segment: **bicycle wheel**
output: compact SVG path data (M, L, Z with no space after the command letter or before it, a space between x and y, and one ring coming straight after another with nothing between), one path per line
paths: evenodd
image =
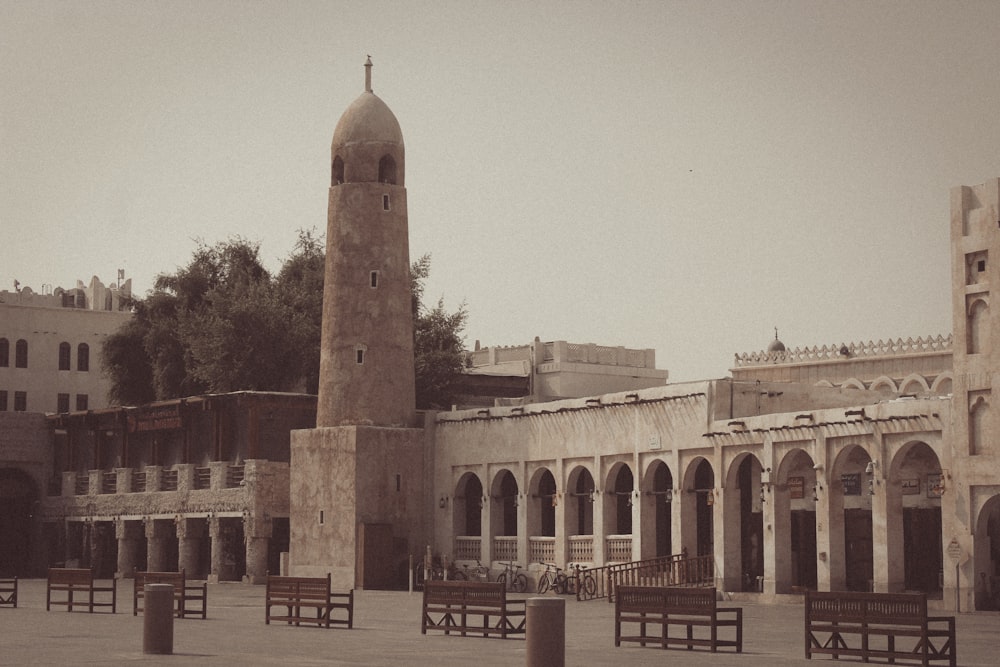
M506 584L507 580L506 573L502 573L497 576L497 582L503 584L503 588L504 590L508 589Z
M537 593L542 594L546 593L550 589L551 584L548 572L545 572L540 578L538 582L537 589Z
M414 567L414 578L413 576L414 587L422 587L424 582L424 568L422 564Z
M580 582L580 585L584 593L588 596L593 597L596 593L596 581L593 576L588 574L583 577Z
M522 573L517 573L514 577L512 581L512 588L514 592L521 593L525 592L527 589L527 577Z
M558 594L565 594L567 591L568 577L562 573L556 575L554 584L552 589Z
M458 581L466 581L467 577L466 573L462 571L454 570L450 575L453 580Z

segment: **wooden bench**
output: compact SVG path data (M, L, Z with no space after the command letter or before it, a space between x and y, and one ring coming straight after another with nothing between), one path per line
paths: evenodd
M110 607L110 613L116 613L117 588L115 579L111 579L111 585L103 587L95 586L92 569L64 568L49 568L47 580L46 611L50 610L52 606L65 606L68 611L73 611L74 606L87 608L88 612L93 613L96 608L103 608ZM97 601L96 596L110 593L110 600ZM65 592L65 599L53 600L53 593L61 594ZM80 594L84 595L85 599L81 601Z
M298 626L302 623L314 624L328 628L332 625L342 625L349 629L353 628L354 591L340 593L331 591L330 574L325 577L292 577L267 575L266 582L265 622L281 621ZM334 609L345 612L346 618L333 618ZM315 618L302 613L315 609ZM272 607L277 607L285 613L272 613Z
M665 648L677 645L685 646L689 650L696 646L707 647L714 653L721 647L731 647L742 653L742 608L736 607L719 608L716 603L716 590L711 588L652 587L640 586L618 586L615 591L615 646L620 646L622 642L636 642L643 646L649 643ZM639 624L639 632L635 635L623 635L622 625L628 623ZM686 630L684 636L671 637L668 630L671 625L685 626ZM719 628L735 628L735 639L720 639ZM695 637L695 627L708 628L708 636ZM647 634L648 625L658 626L658 634Z
M133 616L143 611L144 589L145 584L170 584L174 586L175 614L176 618L199 617L203 619L207 619L207 581L200 584L187 583L184 570L180 572L147 572L135 571L134 576L133 601Z
M842 656L859 657L866 663L871 658L884 659L891 663L900 660L918 661L923 666L938 661L947 661L951 667L956 666L955 620L953 616L928 617L926 595L922 593L897 593L821 592L807 591L805 601L805 655L807 659L816 654L828 654L837 659ZM897 639L903 639L902 645L897 645Z
M18 580L15 576L14 578L0 578L0 605L10 605L15 608L17 607Z
M480 582L428 580L424 582L421 633L426 634L427 630L440 630L447 634L455 632L464 637L468 634L487 636L496 635L502 638L525 633L525 600L510 600L506 598L505 584L501 582Z

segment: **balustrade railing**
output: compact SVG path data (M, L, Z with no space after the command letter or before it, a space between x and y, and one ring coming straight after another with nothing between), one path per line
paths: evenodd
M594 562L594 539L593 535L574 535L568 537L569 557L570 562Z
M87 495L89 492L89 474L85 473L77 474L75 481L75 486L74 491L75 495Z
M101 494L112 494L116 493L117 481L117 473L113 472L101 472Z
M493 559L499 561L517 561L517 552L518 540L517 536L493 536Z
M197 467L194 471L194 490L206 490L211 488L211 468L207 467Z
M533 563L540 562L551 563L555 563L555 538L550 536L530 536L528 543L528 562Z
M628 562L632 560L632 535L610 535L605 537L605 561L609 563L622 562Z
M660 558L613 564L578 571L577 576L581 579L585 577L592 577L595 585L589 591L587 586L577 586L577 599L586 600L607 597L610 602L614 600L614 590L620 585L699 587L710 587L714 585L714 562L711 555L688 558L683 553Z
M226 477L225 486L228 488L234 488L240 486L245 480L245 465L233 465L226 468Z
M480 561L482 557L482 538L479 536L456 536L454 546L454 560L473 560Z
M146 492L146 472L133 472L131 476L131 492Z
M160 491L176 491L178 488L178 472L175 470L163 470L161 474L161 478Z

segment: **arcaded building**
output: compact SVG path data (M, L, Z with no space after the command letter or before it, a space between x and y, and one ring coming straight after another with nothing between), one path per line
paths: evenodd
M372 90L369 68L364 91L345 111L334 132L331 152L320 391L319 397L243 392L126 409L91 410L47 417L46 448L38 445L37 424L0 421L0 434L18 428L18 446L0 440L0 496L39 510L40 521L2 515L50 561L87 563L125 577L132 567L183 569L196 576L253 581L284 563L291 574L332 574L338 588L398 586L410 558L430 551L466 564L515 562L537 574L541 562L596 567L682 553L708 564L717 588L769 600L807 590L926 591L939 609L1000 609L1000 455L991 386L1000 366L1000 316L991 310L992 286L1000 283L996 252L1000 239L1000 178L951 192L952 335L788 348L776 339L764 351L736 355L728 378L667 385L647 351L557 342L473 351L473 396L494 398L469 409L422 414L414 409L411 313L407 288L408 240L403 137L397 118Z

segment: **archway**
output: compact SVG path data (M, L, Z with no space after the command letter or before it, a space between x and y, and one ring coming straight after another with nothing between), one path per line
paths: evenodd
M564 519L568 545L569 560L576 562L594 562L593 541L594 502L597 496L596 486L591 472L585 466L578 466L572 470L568 478Z
M985 502L976 523L974 542L974 557L976 577L975 590L975 604L977 610L1000 610L1000 495L995 495Z
M874 464L865 449L858 445L849 445L838 455L830 485L830 531L831 549L836 548L839 541L843 556L835 566L831 563L831 590L871 591L874 576L873 557L873 534L871 500L875 478Z
M36 547L34 520L34 509L39 499L37 487L31 477L19 468L0 469L0 576L24 576L38 572L34 562Z
M468 472L461 477L456 485L452 507L452 531L455 541L455 558L461 560L480 560L482 556L482 525L483 489L481 481L476 474Z
M511 470L504 469L499 472L494 479L491 489L491 531L493 535L493 559L500 561L513 561L517 559L517 512L519 501L519 486Z
M642 532L643 558L669 556L672 552L672 529L673 479L669 467L661 460L655 460L648 468L644 477L642 501L643 505L641 533Z
M544 562L555 563L556 506L559 502L555 478L548 468L540 468L532 475L529 485L529 494L527 510L528 563Z
M900 506L888 508L893 514L901 505L903 560L903 580L905 589L924 592L930 597L940 598L942 594L943 541L942 535L941 496L944 492L942 472L938 457L928 444L921 442L912 442L903 447L894 459L890 472L888 488L889 502ZM901 538L898 532L889 536L889 540Z
M617 463L608 471L607 491L604 501L604 531L606 543L605 557L607 562L627 562L632 560L632 516L635 494L633 473L627 464Z
M815 465L811 456L803 449L796 449L787 454L780 463L777 481L772 493L775 510L774 515L775 562L774 567L776 593L786 593L807 589L816 591L818 584L816 517L816 506L819 500L819 494L827 492L817 482Z
M742 454L735 459L729 471L726 496L727 502L725 516L725 545L740 545L740 550L726 549L727 553L727 586L730 590L759 591L758 582L762 580L764 573L763 505L767 500L762 481L762 466L753 454ZM728 500L735 497L738 503L731 507Z
M714 552L714 531L713 508L715 502L714 481L714 472L710 463L702 457L697 457L690 464L685 475L684 489L694 499L694 503L685 501L682 505L682 551L699 556L712 556Z

